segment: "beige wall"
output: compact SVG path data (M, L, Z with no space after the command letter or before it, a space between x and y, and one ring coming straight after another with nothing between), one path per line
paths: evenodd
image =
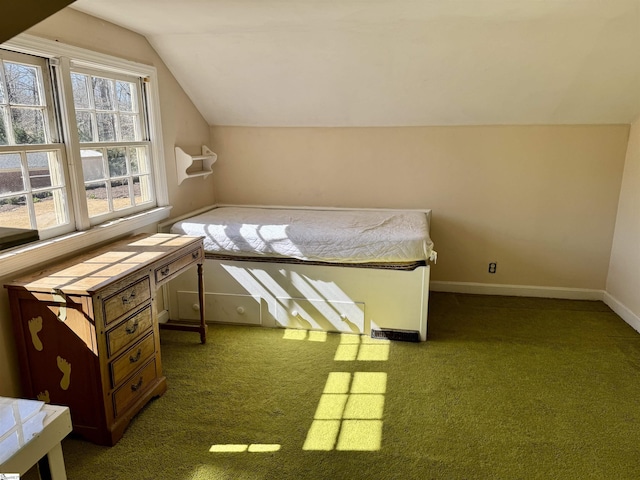
M607 281L607 292L632 312L636 317L640 318L640 117L632 124L624 171L619 202L609 273Z
M613 126L522 126L383 128L268 128L212 127L212 147L219 155L215 177L217 200L223 203L404 208L429 208L433 209L432 232L439 258L432 272L433 280L595 289L605 288L629 126ZM498 263L497 274L487 274L488 262Z
M28 31L28 33L146 64L152 64L157 68L160 94L166 170L168 178L169 200L173 206L172 217L214 203L213 179L204 179L188 180L178 187L175 172L174 145L178 145L193 153L199 152L201 145L209 142L209 126L189 99L145 38L132 32L70 9L65 9L47 19ZM0 395L18 395L18 373L6 292L3 288L0 292ZM36 265L25 265L26 270L36 268ZM1 283L10 279L0 279Z

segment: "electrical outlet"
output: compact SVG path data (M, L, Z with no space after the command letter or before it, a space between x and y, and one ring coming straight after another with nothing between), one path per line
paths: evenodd
M495 262L490 262L489 265L488 272L492 274L496 273L497 265L497 263Z

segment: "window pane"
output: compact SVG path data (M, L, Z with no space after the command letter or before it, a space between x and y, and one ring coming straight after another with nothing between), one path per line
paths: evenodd
M0 199L0 226L15 228L31 228L28 209L26 204L26 200L24 196L23 196Z
M42 111L38 109L11 108L12 121L16 144L37 144L46 143L44 121Z
M146 151L146 147L130 147L129 150L129 155L131 167L131 174L150 173L148 158Z
M105 178L106 176L104 172L102 152L97 150L81 150L82 165L84 181L88 182Z
M107 150L107 154L109 173L110 177L115 177L127 175L127 168L126 161L125 148L112 148Z
M93 142L92 116L90 112L77 112L76 117L79 139L80 142Z
M133 206L132 205L132 200L129 191L129 185L127 179L111 181L111 188L114 210L119 210Z
M88 84L88 76L82 74L72 73L71 75L73 95L74 99L74 104L76 108L90 108L90 104Z
M0 194L6 194L10 193L21 192L25 190L24 181L21 166L21 158L19 154L11 153L9 154L0 154Z
M96 116L97 117L98 135L98 141L116 141L115 128L115 114L98 113Z
M5 73L9 99L11 104L38 106L43 105L40 97L37 67L5 62Z
M106 183L102 182L103 183L96 183L85 185L85 190L89 215L90 217L109 212L109 208Z
M135 94L136 92L135 85L129 82L120 81L116 81L116 94L118 109L123 112L132 112L136 111L136 105Z
M152 184L150 175L141 175L133 178L134 192L134 196L135 204L138 205L148 202L152 201L151 188Z
M0 145L8 145L7 127L5 121L6 108L1 106L0 107Z
M27 153L27 162L30 181L32 189L44 188L52 186L50 172L49 173L48 157L46 153L42 152L38 152L34 153Z
M129 115L120 115L120 141L134 141L138 140L136 133L137 131L136 125L137 121L137 116Z
M4 91L4 84L3 86L1 71L0 73L0 103L6 103L6 97ZM0 62L0 66L2 65Z
M33 195L34 208L36 213L36 220L38 229L44 229L62 225L68 223L66 199L63 189L49 190L51 191L39 192Z
M96 110L114 110L113 93L113 81L105 78L97 77L93 77L93 84L94 102Z
M30 180L32 189L36 189L63 185L63 175L61 165L59 164L58 157L56 152L32 152L27 154L27 162Z

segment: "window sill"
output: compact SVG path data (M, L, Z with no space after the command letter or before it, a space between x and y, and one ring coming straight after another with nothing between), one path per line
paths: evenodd
M104 223L82 232L75 232L46 240L36 242L9 250L0 253L0 278L4 278L29 269L33 269L43 264L51 262L72 252L88 249L92 246L133 232L159 222L169 217L171 206L165 206L152 209L141 213Z

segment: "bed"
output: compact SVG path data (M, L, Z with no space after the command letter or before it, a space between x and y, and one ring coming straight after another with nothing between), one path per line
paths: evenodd
M346 332L388 338L426 340L430 262L435 262L436 256L430 236L430 210L396 210L340 209L219 205L160 225L161 231L203 236L205 249L205 317L206 321L314 331ZM164 295L168 318L181 321L199 319L197 288L193 275L184 275L168 284Z

